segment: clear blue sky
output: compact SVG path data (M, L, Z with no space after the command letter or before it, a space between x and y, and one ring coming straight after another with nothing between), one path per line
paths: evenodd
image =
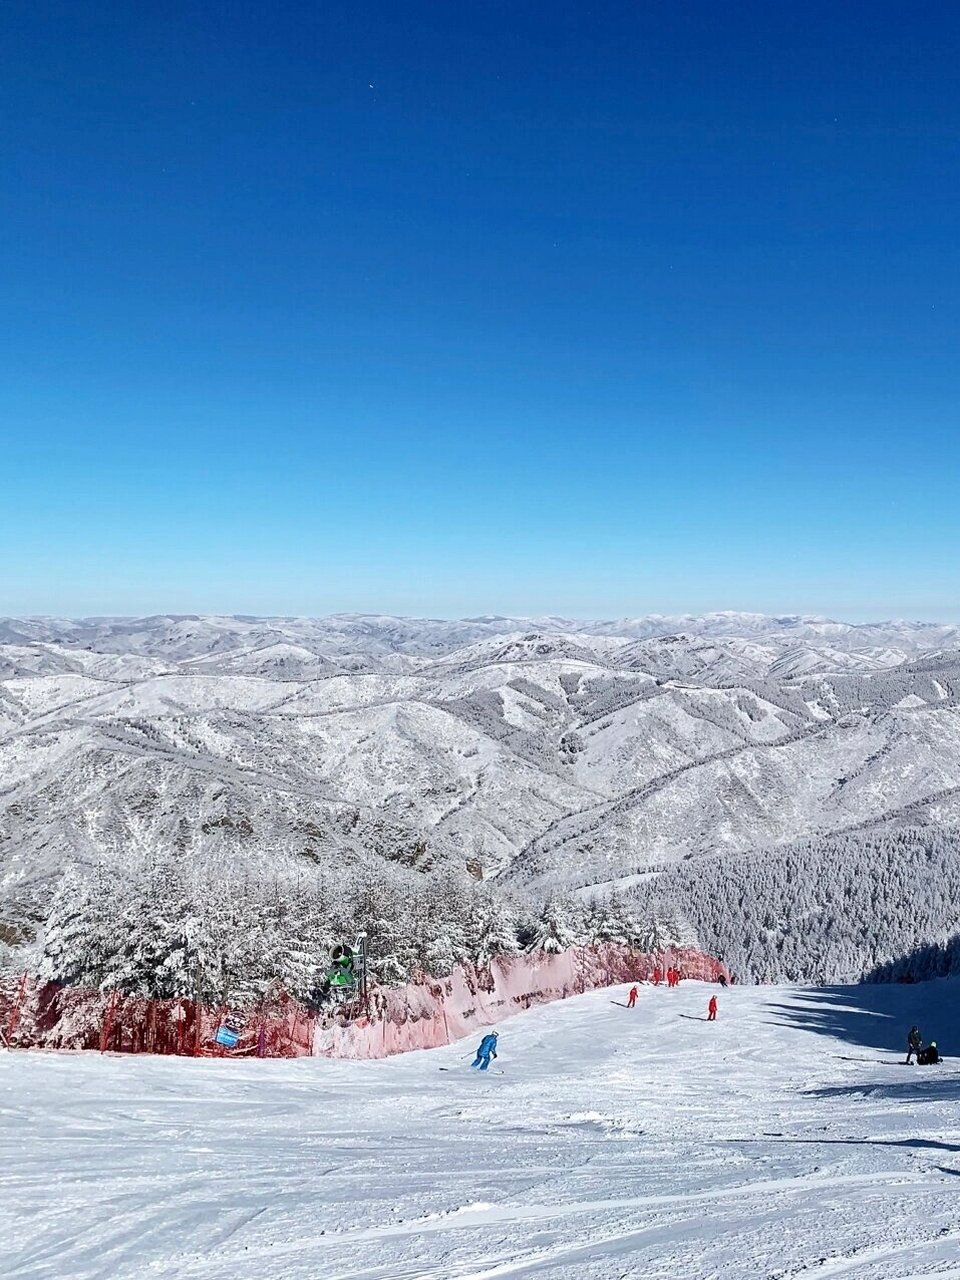
M448 615L493 611L601 616L723 607L821 611L848 617L960 615L960 7L941 3L624 0L617 2L173 0L158 5L7 0L0 11L0 306L0 612L226 611L280 613L360 609Z

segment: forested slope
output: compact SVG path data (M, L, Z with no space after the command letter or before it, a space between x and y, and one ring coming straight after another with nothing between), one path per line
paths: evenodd
M960 831L909 828L886 832L857 832L734 857L716 854L686 863L660 879L652 890L689 919L703 947L721 956L743 980L851 982L870 974L889 978L909 974L918 979L951 970L942 950L960 930ZM916 949L931 946L924 964ZM947 954L955 962L959 953L955 942Z

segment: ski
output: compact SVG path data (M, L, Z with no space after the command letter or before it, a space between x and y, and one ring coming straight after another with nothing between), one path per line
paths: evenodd
M503 1075L504 1071L501 1069L489 1069L483 1073L478 1070L474 1070L474 1074L481 1075ZM458 1070L460 1069L445 1067L439 1067L437 1071L444 1072L450 1072ZM470 1069L469 1067L464 1070Z

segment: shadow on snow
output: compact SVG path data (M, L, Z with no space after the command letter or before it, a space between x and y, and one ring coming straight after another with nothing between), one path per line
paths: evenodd
M936 1040L942 1056L960 1055L960 982L954 979L941 979L918 983L865 983L854 986L823 986L798 991L790 1004L771 1004L777 1023L822 1035L836 1041L874 1051L865 1061L899 1063L905 1060L907 1032L914 1023L919 1026L925 1042ZM943 1067L917 1067L916 1072L939 1072ZM950 1089L960 1088L960 1079L947 1075L944 1081L953 1080ZM927 1088L927 1082L911 1080L903 1083Z
M730 1139L731 1144L747 1145L755 1143L780 1143L794 1145L819 1145L880 1146L897 1148L926 1149L956 1153L960 1152L960 1144L920 1138L891 1139L875 1138L814 1138L788 1137L777 1134L767 1134L755 1139ZM833 1091L826 1090L817 1092L828 1093ZM960 1171L950 1171L955 1173L960 1177Z

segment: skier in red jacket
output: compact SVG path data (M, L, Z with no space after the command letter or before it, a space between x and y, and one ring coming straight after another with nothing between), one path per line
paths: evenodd
M659 966L654 969L652 977L653 985L658 986L663 978L662 970Z
M638 996L638 988L634 985L629 992L627 1008L632 1008L635 1006Z
M716 996L711 996L708 1006L708 1021L716 1021L718 1009L718 1004Z

